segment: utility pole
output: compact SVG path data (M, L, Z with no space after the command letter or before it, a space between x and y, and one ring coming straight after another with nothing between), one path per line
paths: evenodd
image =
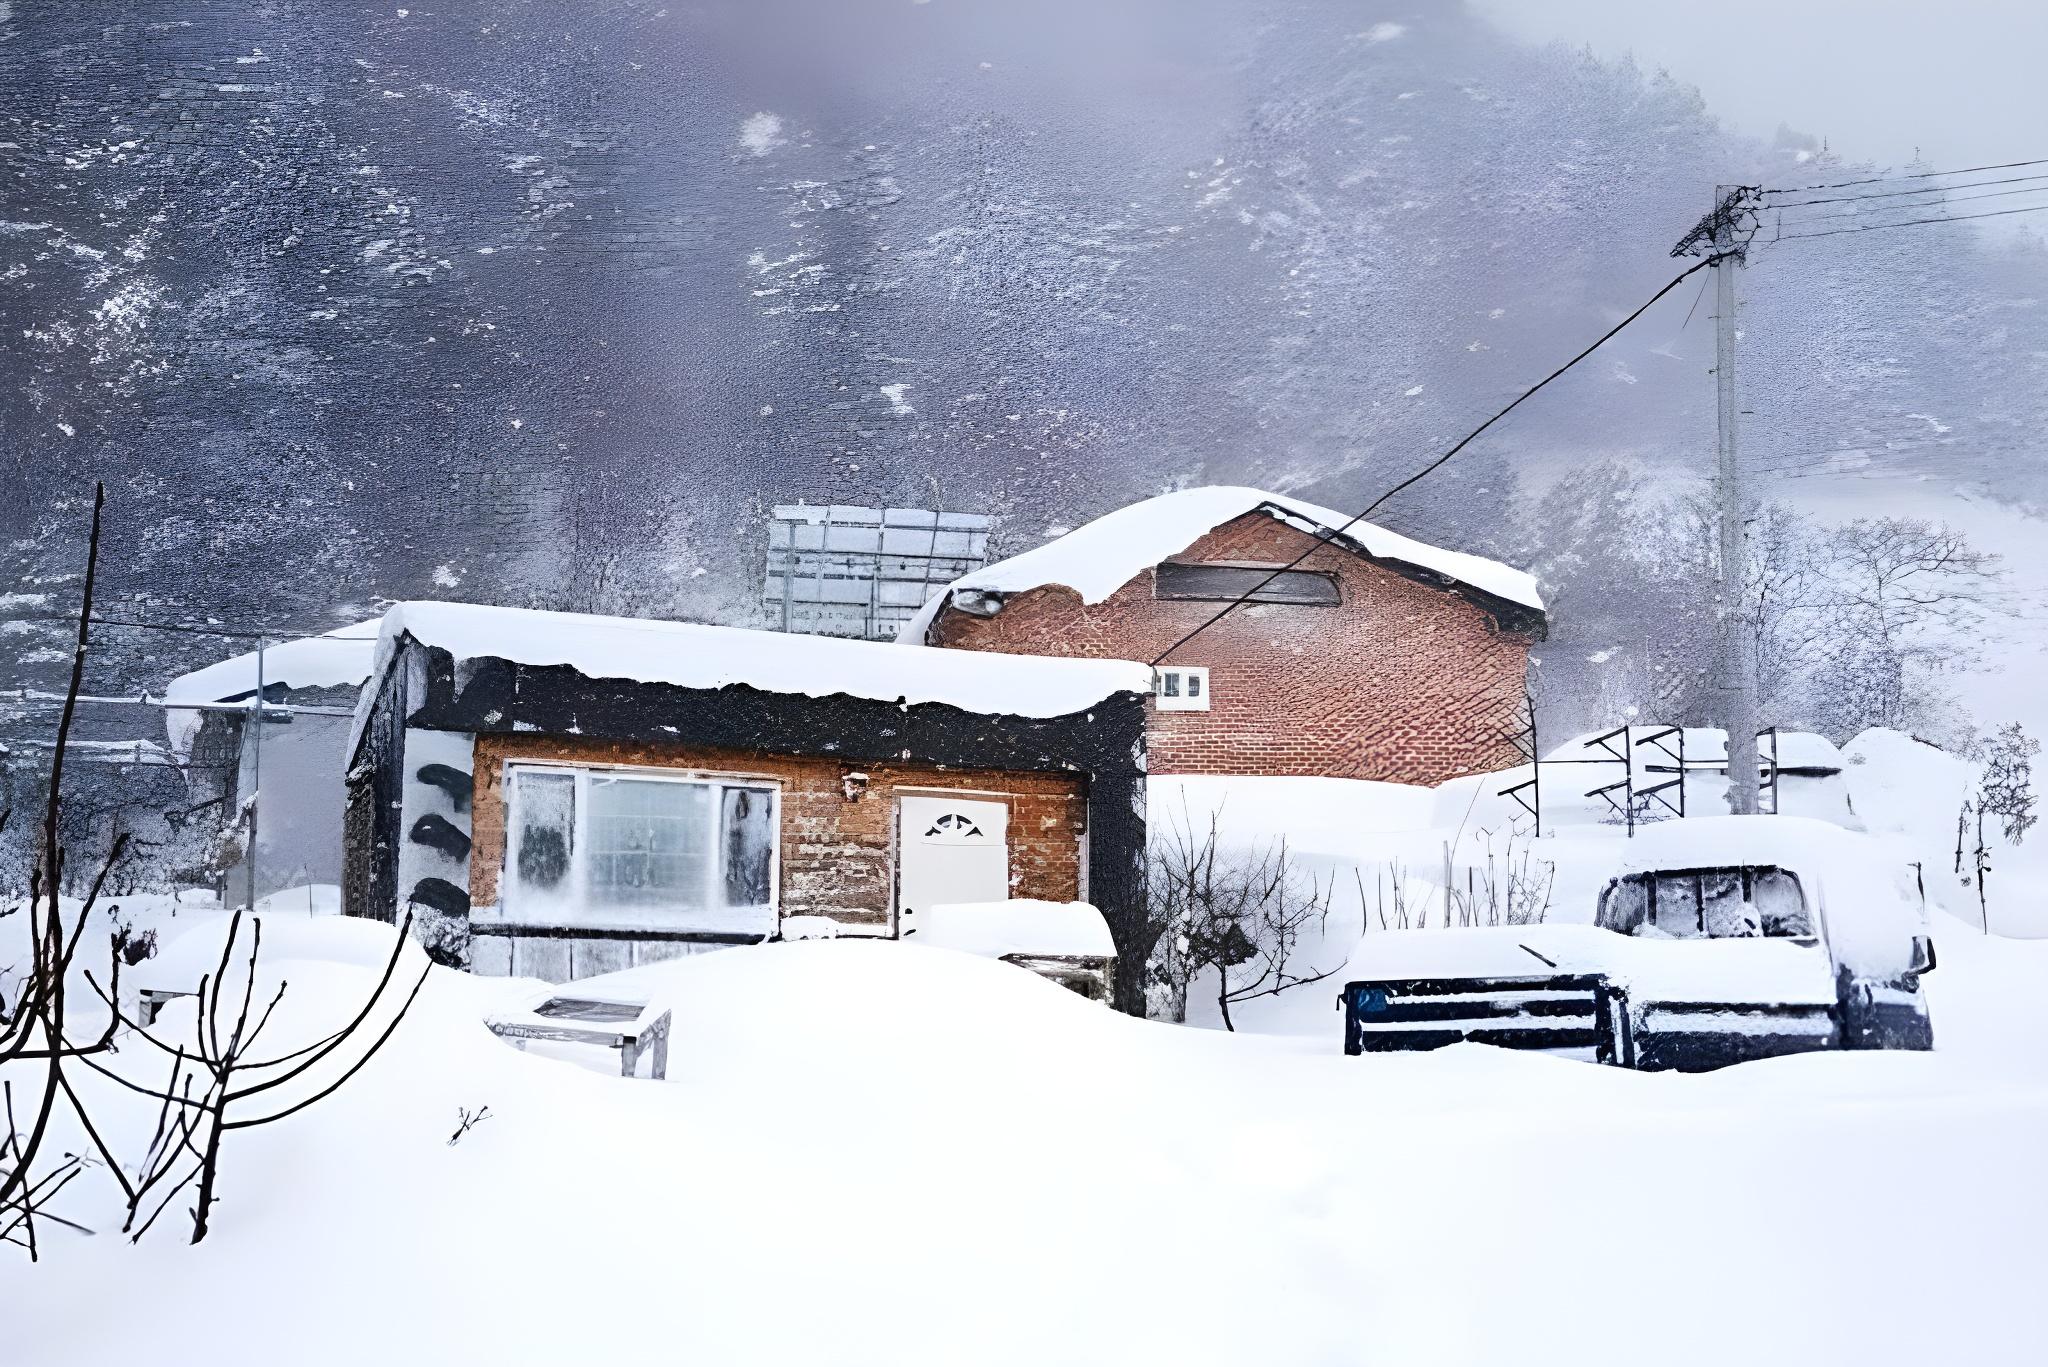
M264 653L265 639L259 634L255 654L256 678L256 694L245 725L252 728L249 737L251 748L250 783L246 861L248 910L252 915L256 912L258 889L258 809L260 802L262 728L265 723L264 696Z
M1737 316L1734 271L1742 262L1756 225L1755 187L1719 187L1714 208L1672 250L1674 256L1710 254L1716 293L1717 491L1719 544L1717 596L1717 712L1725 729L1729 810L1736 814L1756 814L1759 809L1756 740L1759 730L1755 647L1743 611L1743 583L1748 561L1748 505L1737 443L1736 340Z

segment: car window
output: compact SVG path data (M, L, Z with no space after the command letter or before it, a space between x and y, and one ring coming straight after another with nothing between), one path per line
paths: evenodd
M1638 873L1617 878L1602 895L1596 924L1623 934L1684 938L1808 937L1813 934L1812 919L1797 876L1779 868L1742 866Z

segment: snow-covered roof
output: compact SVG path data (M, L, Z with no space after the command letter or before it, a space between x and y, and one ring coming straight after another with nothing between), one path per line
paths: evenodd
M742 684L765 692L823 697L840 694L893 703L942 704L989 715L1052 717L1082 712L1119 693L1149 693L1150 667L1131 661L1055 658L931 649L887 643L672 622L438 602L406 602L392 607L383 619L372 676L381 677L402 636L446 650L458 660L497 658L534 666L564 665L592 679L621 679L707 690ZM358 702L352 754L373 697L369 689Z
M1214 486L1168 493L1113 511L1041 547L979 569L944 587L904 628L898 640L919 645L946 602L962 589L1013 594L1054 584L1071 588L1087 603L1102 602L1138 574L1180 552L1211 531L1252 511L1264 511L1299 530L1330 535L1375 559L1402 562L1449 578L1491 596L1541 612L1544 604L1532 575L1483 557L1428 545L1369 522L1350 523L1349 515L1294 498L1244 486Z
M913 916L916 944L949 948L990 957L1010 955L1084 957L1113 957L1116 951L1101 911L1086 902L1055 902L1031 899L1015 899L997 902L941 904L919 909Z
M316 688L360 685L371 676L380 618L343 626L321 635L266 645L261 657L261 673L265 687ZM180 757L186 755L204 714L175 707L178 703L214 702L252 696L257 688L258 656L253 650L174 678L165 689L165 724L172 748Z

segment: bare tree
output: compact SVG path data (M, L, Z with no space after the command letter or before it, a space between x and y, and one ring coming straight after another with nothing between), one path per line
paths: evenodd
M1972 549L1963 533L1925 519L1891 518L1857 520L1832 529L1827 538L1828 574L1835 592L1834 606L1885 647L1901 656L1928 647L1928 637L1962 634L1982 622L1993 603L2004 573L1998 556Z
M1221 842L1217 814L1211 812L1206 830L1197 830L1184 812L1153 845L1151 903L1164 928L1152 964L1155 980L1164 980L1181 1006L1193 981L1208 970L1216 974L1216 1003L1225 1029L1233 1031L1232 1005L1277 994L1331 977L1342 963L1324 969L1300 968L1295 963L1310 925L1326 929L1333 886L1319 885L1294 864L1284 839L1255 849L1227 850Z
M2011 722L1981 740L1977 755L1983 766L1977 805L1985 812L2000 818L2005 839L2016 845L2022 843L2025 834L2035 823L2036 796L2031 783L2031 760L2040 750L2040 741L2026 735L2019 722Z
M290 986L284 981L257 1010L262 921L251 917L246 957L237 962L245 912L232 916L218 967L199 982L193 1045L171 1044L121 1010L116 995L86 977L128 1036L149 1044L170 1059L168 1081L153 1089L102 1066L88 1064L107 1078L160 1104L156 1129L133 1183L127 1186L128 1216L122 1231L139 1240L181 1190L195 1189L191 1243L201 1242L208 1231L216 1194L222 1143L227 1133L278 1122L326 1098L355 1076L388 1041L424 985L432 965L424 966L395 1010L381 1010L395 998L395 975L410 937L411 915L405 917L376 987L351 1020L324 1037L292 1051L264 1058L255 1049ZM238 990L224 987L232 972L240 980ZM259 1096L266 1099L252 1108L241 1105Z
M219 969L201 982L195 1044L170 1046L124 1012L118 975L131 950L123 929L109 936L105 983L78 958L108 875L123 855L127 837L119 835L69 917L61 899L66 870L63 795L64 760L88 653L104 493L97 491L70 679L49 764L40 854L31 877L25 924L27 961L0 974L0 1067L25 1064L30 1086L18 1090L12 1077L0 1084L0 1242L16 1243L36 1258L38 1221L71 1224L48 1212L49 1202L89 1168L104 1168L127 1198L129 1231L139 1237L178 1192L197 1186L192 1242L204 1238L215 1196L222 1140L227 1132L283 1120L328 1096L350 1079L389 1038L425 982L426 970L386 1023L377 1021L408 938L402 929L376 990L352 1019L322 1040L281 1055L259 1059L252 1053L286 988L281 984L262 1011L254 1014L261 922L253 922L238 1001L225 998L223 988L241 931L241 912L231 922ZM132 1170L115 1156L68 1074L74 1064L159 1102L158 1123L150 1148ZM161 1088L147 1087L101 1060L130 1039L145 1042L171 1057L170 1080ZM98 1158L66 1153L51 1161L44 1153L60 1100L75 1117ZM74 969L105 1007L105 1022L84 1039L76 1035L71 1017L70 983Z
M107 875L124 852L126 836L116 836L109 854L88 886L74 924L67 926L61 898L66 869L62 796L65 753L81 690L90 630L104 494L101 486L96 491L71 671L52 752L45 794L40 853L30 877L25 930L27 963L0 973L0 1068L19 1063L41 1064L41 1075L26 1091L19 1112L11 1078L0 1089L6 1131L0 1142L0 1242L17 1243L37 1258L36 1220L50 1217L46 1205L82 1171L86 1160L70 1153L45 1166L42 1154L60 1098L82 1112L64 1069L72 1061L87 1063L113 1048L117 1023L110 1017L97 1037L75 1041L68 1024L68 982ZM109 988L118 994L119 955L111 956ZM1 915L20 915L21 908L9 907ZM8 822L0 815L0 834Z

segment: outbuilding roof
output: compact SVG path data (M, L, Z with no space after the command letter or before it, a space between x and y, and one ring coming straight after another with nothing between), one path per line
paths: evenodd
M1136 662L959 652L865 641L653 620L423 601L397 604L385 614L370 678L380 680L404 637L448 652L457 661L500 659L531 666L565 666L588 678L627 680L709 690L740 684L768 693L855 697L907 705L941 704L981 714L1044 718L1083 712L1115 694L1150 692L1150 669ZM376 690L372 686L358 703L352 754Z
M1368 522L1352 522L1347 514L1284 495L1242 486L1213 486L1168 493L1108 513L1043 546L974 571L941 589L905 626L898 641L922 645L933 622L955 594L969 589L992 594L1018 593L1050 585L1065 585L1090 604L1104 601L1136 575L1182 551L1209 532L1248 513L1262 511L1309 534L1327 537L1375 560L1408 567L1476 591L1480 595L1540 614L1544 604L1533 576L1488 558L1429 545Z
M371 677L380 621L374 617L315 636L269 643L261 653L260 674L266 689L281 686L291 689L340 687L361 684ZM165 691L165 726L173 751L181 757L188 754L204 713L177 705L229 701L254 696L259 674L258 654L253 651L216 662L171 680Z

